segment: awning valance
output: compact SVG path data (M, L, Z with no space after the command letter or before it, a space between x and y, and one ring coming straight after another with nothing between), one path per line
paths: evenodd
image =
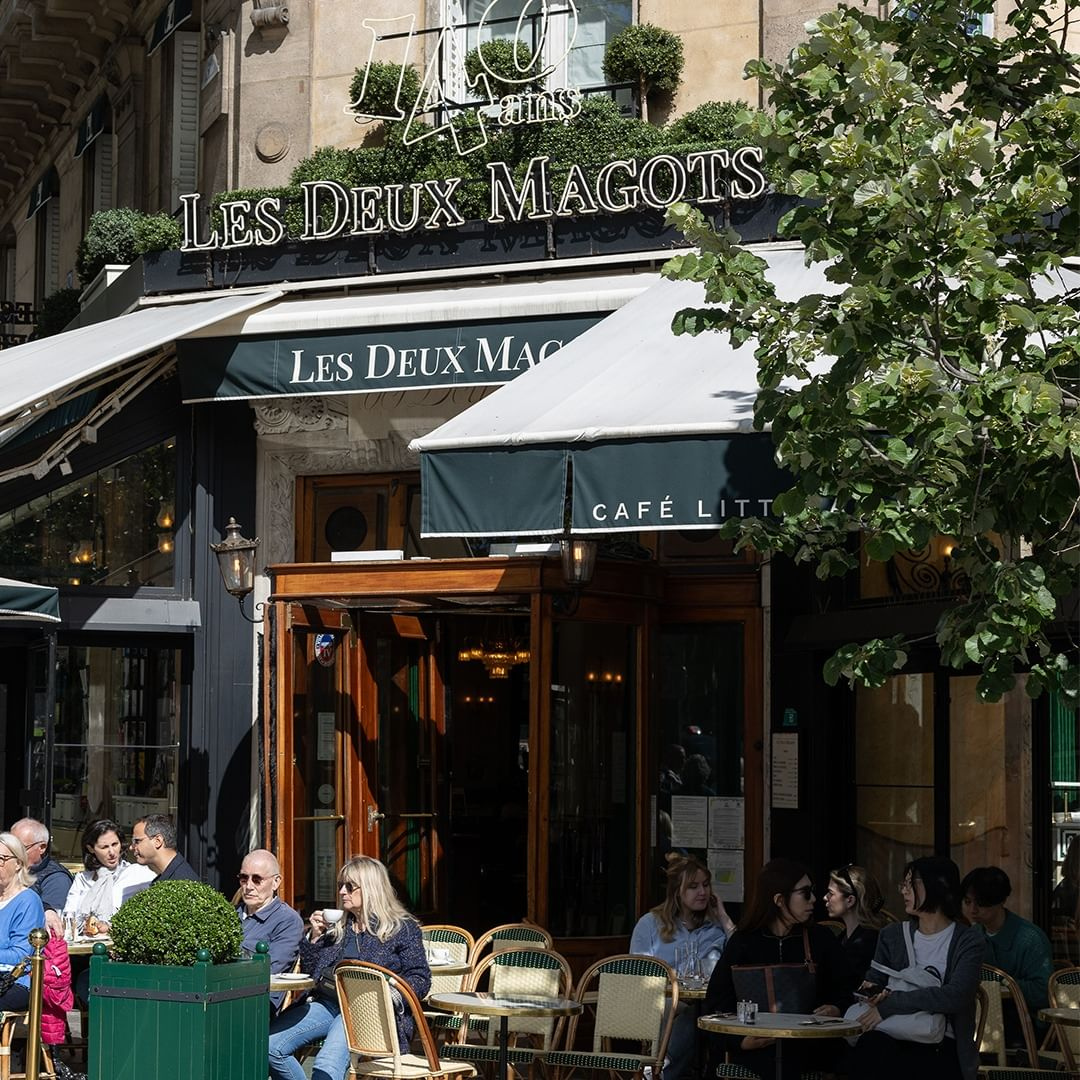
M0 622L11 620L21 620L51 622L60 622L58 590L53 587L39 585L0 577Z
M59 190L59 181L57 172L54 167L50 167L37 181L32 189L28 205L27 220L32 219L40 210Z
M97 100L83 119L78 128L75 157L79 159L105 129L109 106L107 95L101 95Z
M460 286L316 298L284 299L257 311L240 315L195 334L178 348L182 392L185 402L324 394L370 393L391 390L425 390L504 383L543 361L659 279L656 274L624 274L479 286Z
M672 317L680 308L704 305L703 288L696 283L661 280L539 366L410 445L422 460L422 531L424 535L507 536L585 532L715 528L724 518L768 513L772 498L789 483L776 465L770 436L753 432L753 408L758 388L753 343L736 350L721 333L676 337L671 330ZM769 262L769 276L782 298L837 291L818 267L806 268L802 248L754 249Z

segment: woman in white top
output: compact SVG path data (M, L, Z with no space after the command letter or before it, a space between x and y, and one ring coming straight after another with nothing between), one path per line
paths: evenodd
M80 929L84 928L85 922L91 914L95 917L98 933L106 933L114 914L127 898L150 884L157 875L147 866L130 863L123 859L125 839L122 827L114 821L103 819L91 823L85 830L82 839L85 870L76 876L69 892L63 913L65 918L74 916Z

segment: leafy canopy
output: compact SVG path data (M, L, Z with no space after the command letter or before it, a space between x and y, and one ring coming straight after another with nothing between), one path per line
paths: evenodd
M738 345L755 336L760 387L755 424L771 427L779 458L796 480L774 505L783 518L730 524L740 543L814 564L821 578L855 570L852 533L861 532L867 557L885 562L898 550L921 548L937 534L955 539L953 556L965 587L937 625L936 640L945 664L980 666L979 694L992 701L1014 685L1016 671L1030 670L1027 687L1034 696L1049 686L1077 700L1076 646L1052 635L1055 612L1077 585L1080 550L1080 265L1064 262L1077 254L1080 201L1080 67L1068 47L1080 0L1018 0L999 39L973 32L971 14L992 11L992 0L923 0L886 20L844 5L807 24L808 36L781 65L755 60L746 69L768 92L772 111L742 117L744 134L763 145L767 169L778 190L807 198L781 222L782 235L805 245L807 263L821 263L838 292L781 302L762 273L766 264L683 204L669 215L699 250L668 263L667 276L704 282L707 308L679 313L675 332L727 331ZM825 676L878 685L904 665L910 642L897 637L844 646L826 663ZM834 357L827 373L811 362Z

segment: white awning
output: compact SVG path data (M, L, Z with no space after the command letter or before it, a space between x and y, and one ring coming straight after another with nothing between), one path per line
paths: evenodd
M409 446L413 451L520 446L535 444L749 432L753 430L753 406L758 391L757 368L752 341L736 350L722 333L707 332L695 337L672 334L671 321L679 309L705 305L703 287L697 283L658 279L649 289L532 369ZM752 249L769 263L768 275L781 298L793 300L814 293L834 293L839 288L825 279L821 266L805 267L803 248Z
M275 289L168 306L141 308L118 317L6 349L0 355L0 431L22 424L115 376L126 362L146 356L168 343L237 314L271 302L283 294Z
M489 285L463 285L358 293L342 297L285 298L251 312L239 314L187 335L192 338L245 336L391 326L401 326L552 315L613 312L660 280L658 273L625 273L574 277L561 276L528 281L515 281Z

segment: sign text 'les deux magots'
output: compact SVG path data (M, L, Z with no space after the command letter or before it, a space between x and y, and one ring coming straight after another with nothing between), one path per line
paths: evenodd
M759 198L768 186L761 169L761 148L748 145L731 151L723 149L690 153L684 157L662 154L646 160L616 160L601 167L591 181L579 165L571 165L559 190L552 185L548 157L532 158L519 185L506 162L488 162L488 223L626 213L648 208L661 209L682 200L703 204ZM320 241L343 236L375 235L389 231L405 233L419 227L433 230L458 227L466 223L455 201L462 179L453 177L419 182L347 188L334 180L315 180L302 183L303 213L302 241ZM183 237L181 251L276 245L286 237L284 199L272 196L221 203L221 225L200 238L200 194L183 195Z

